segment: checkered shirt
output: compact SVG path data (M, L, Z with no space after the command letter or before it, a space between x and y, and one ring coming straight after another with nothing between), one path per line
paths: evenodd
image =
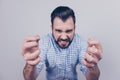
M61 49L56 43L54 39L52 34L50 34L52 33L48 34L40 39L39 43L40 51L41 51L40 56L41 60L39 64L36 67L36 71L38 75L42 69L45 63L46 67L46 76L47 80L79 80L77 79L77 75L76 68L77 64L80 64L80 69L83 73L84 75L86 72L86 66L84 66L81 62L81 61L84 57L86 50L87 46L87 42L80 36L77 34L75 34L73 40L69 46L69 47L65 49Z

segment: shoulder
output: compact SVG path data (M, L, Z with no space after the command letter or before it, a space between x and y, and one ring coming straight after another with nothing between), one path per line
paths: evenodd
M78 47L87 46L87 42L85 38L80 35L79 35L76 33L74 37L74 41L77 45Z

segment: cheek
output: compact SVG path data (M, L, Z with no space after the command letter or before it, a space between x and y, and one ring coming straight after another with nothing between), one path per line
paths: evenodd
M68 34L68 36L70 39L71 41L73 38L74 34Z
M55 39L56 41L58 39L60 35L56 33L53 34Z

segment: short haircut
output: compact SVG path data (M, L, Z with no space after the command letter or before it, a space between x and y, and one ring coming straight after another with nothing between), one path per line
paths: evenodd
M60 17L59 18L63 20L61 21L66 21L69 17L73 17L72 18L75 25L76 20L74 11L70 8L66 6L57 6L59 7L55 8L51 14L51 22L53 27L53 22L56 17Z

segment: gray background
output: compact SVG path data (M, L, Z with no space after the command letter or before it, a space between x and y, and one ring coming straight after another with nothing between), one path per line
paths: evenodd
M99 65L101 72L100 80L120 80L120 69L119 71L120 65L120 57L119 59L120 53L120 35L119 37L120 31L120 0L81 0L77 1L73 0L51 0L53 1L47 0L0 0L0 80L23 80L23 76L22 73L25 62L21 54L21 46L25 37L28 36L32 36L38 34L41 36L45 35L47 33L51 32L50 24L50 14L53 9L59 5L66 5L70 7L75 11L77 20L76 26L76 32L83 36L87 39L91 37L95 38L101 41L103 48L104 52L103 53L103 58L99 63ZM45 67L40 74L38 78L38 80L44 80L45 78ZM79 70L77 67L77 70L79 74L79 80L85 80L85 78Z

